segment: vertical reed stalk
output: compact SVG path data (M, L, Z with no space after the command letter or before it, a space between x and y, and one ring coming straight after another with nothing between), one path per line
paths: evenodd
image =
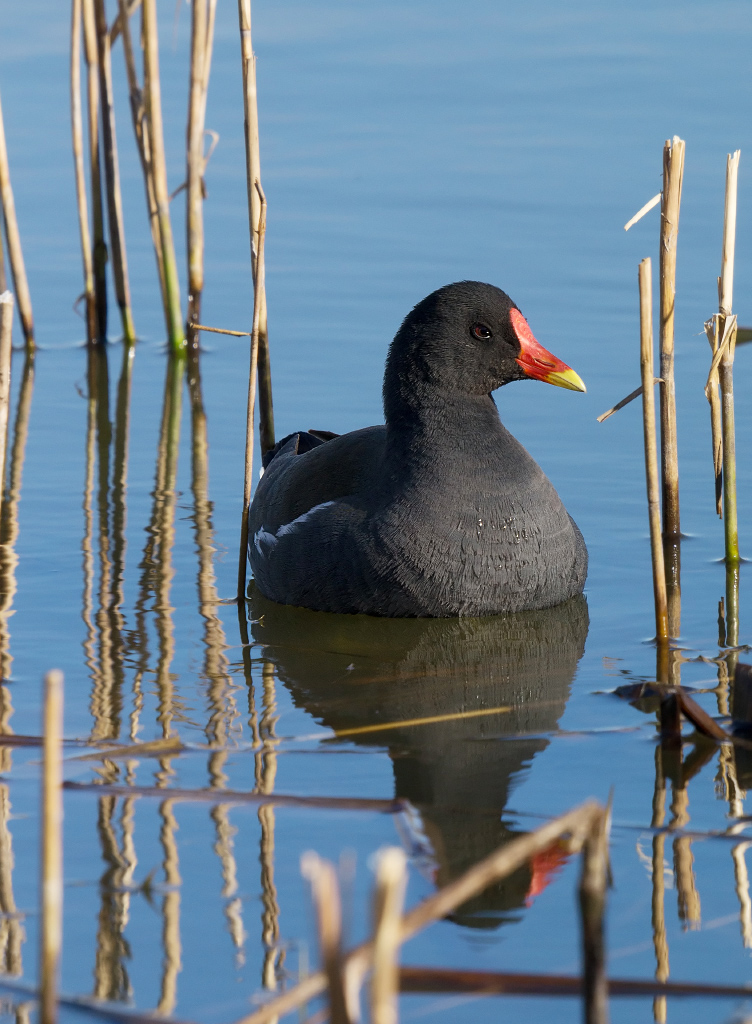
M46 673L44 684L44 743L43 752L41 886L42 890L40 959L40 1024L54 1024L57 1017L57 997L58 967L62 938L62 817L61 761L63 706L63 675L56 670Z
M665 642L669 637L667 594L663 547L661 535L659 483L658 478L654 388L653 355L652 300L651 260L647 258L640 263L638 276L640 300L640 330L644 444L647 493L651 544L656 630L656 637L659 642Z
M164 143L160 88L156 0L144 0L142 7L142 24L144 55L144 96L151 156L151 165L161 244L166 306L165 311L168 327L168 342L173 353L180 354L185 350L185 335L180 306L179 282L170 216Z
M128 269L125 243L114 105L110 44L105 5L105 0L95 0L95 17L98 47L98 61L102 107L103 148L107 190L108 218L115 290L123 328L123 337L126 344L133 344L136 339L132 316Z
M17 298L21 322L26 342L27 351L31 352L34 348L34 328L31 302L23 257L10 176L2 108L0 103L0 198L5 226L8 253L15 293Z
M10 398L11 362L12 350L12 327L14 302L12 294L8 291L4 291L0 296L0 509L4 501L5 491L4 487Z
M341 931L342 925L342 913L339 887L335 870L331 863L320 859L313 851L308 851L301 860L301 873L310 881L317 920L317 926L323 967L327 977L329 1002L329 1018L332 1024L350 1024L351 1019L348 1013L342 967Z
M661 205L660 252L659 258L660 280L660 375L664 382L660 391L662 477L663 481L663 533L666 538L680 538L679 489L674 368L674 342L677 245L685 150L685 142L674 135L673 140L666 140L663 153L663 188Z
M248 538L248 516L252 488L256 378L259 343L259 332L261 301L265 276L264 247L266 224L266 199L260 184L257 180L255 184L259 192L260 204L256 277L258 284L255 290L252 329L250 348L250 361L247 406L244 488L238 575L238 608L243 610L245 597Z
M401 917L406 885L406 862L403 850L396 847L386 848L379 858L377 872L377 883L374 898L374 956L371 986L371 1024L398 1024L399 969L398 962L401 928Z
M205 72L203 67L209 56L207 49L207 0L192 0L190 88L187 130L187 239L188 261L188 326L200 321L200 304L203 287L204 255L203 197L203 164L205 99L204 92ZM197 345L195 334L192 343Z
M719 345L718 328L718 319L714 317L705 322L705 331L711 348L712 356L711 369L705 391L710 406L711 418L711 435L714 471L716 512L722 518L723 448L722 431L722 419L719 389L719 375L717 366L713 368Z
M72 137L79 225L84 275L84 294L86 314L87 342L91 345L97 338L97 321L87 197L86 193L80 72L81 42L82 0L73 0L71 26L71 57L70 78Z
M585 1024L608 1024L608 983L606 973L606 963L603 919L605 910L608 863L608 834L609 812L604 811L593 823L583 845L582 856L582 869L579 893L582 926L585 1011Z
M150 227L156 258L162 300L166 321L166 327L169 333L168 303L166 289L157 203L155 199L148 131L146 127L143 94L139 83L129 21L130 13L125 0L118 0L120 16L119 21L123 38L123 48L128 81L132 122L143 173Z
M739 561L737 510L733 380L733 367L736 338L736 319L732 317L738 173L740 154L739 150L727 157L722 263L719 287L718 335L721 346L729 334L719 363L723 441L723 503L726 565L736 565Z
M248 206L254 291L260 291L259 348L258 361L260 421L260 447L263 455L274 446L274 428L265 285L263 279L259 281L258 273L260 204L254 183L261 180L256 75L256 63L252 45L251 18L251 0L238 0L242 61Z
M106 266L108 255L104 234L104 224L100 146L99 137L99 109L100 103L98 55L94 9L94 0L83 0L84 49L87 68L87 106L93 221L93 266L95 297L97 316L97 341L102 342L106 341L107 319Z

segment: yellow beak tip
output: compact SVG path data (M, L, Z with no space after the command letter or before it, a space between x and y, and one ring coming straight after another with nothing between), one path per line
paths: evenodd
M543 380L548 383L571 390L585 393L587 389L584 383L577 373L572 368L568 368L562 372L555 371L545 376Z

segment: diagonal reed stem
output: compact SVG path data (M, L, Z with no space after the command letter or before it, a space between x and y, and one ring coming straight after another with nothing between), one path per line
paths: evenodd
M105 0L95 0L95 16L98 50L98 62L102 108L103 150L107 191L108 219L115 291L120 311L125 344L133 344L136 339L133 322L124 230L116 131L109 31L106 17Z
M97 323L96 340L101 343L106 342L107 320L106 266L108 255L104 234L104 224L99 127L100 92L99 83L99 63L94 10L94 0L83 0L84 51L87 68L87 104L93 232L93 246L92 255Z
M81 243L84 278L84 296L86 313L87 343L92 344L97 338L97 321L92 259L91 238L86 190L80 72L81 46L82 0L73 0L72 5L71 30L71 62L70 79L72 138L80 239Z
M34 351L34 328L31 302L23 257L11 183L2 108L0 103L0 194L11 272L18 305L20 318L28 352Z
M170 216L163 129L159 64L156 0L144 0L142 7L142 29L144 53L144 96L150 148L153 189L160 235L164 282L165 312L167 324L169 347L173 353L179 354L185 351L185 334L180 306L179 281Z

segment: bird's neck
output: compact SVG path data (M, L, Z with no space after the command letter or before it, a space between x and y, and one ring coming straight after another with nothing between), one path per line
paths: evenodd
M432 391L430 395L412 396L418 400L400 402L394 409L387 406L387 452L391 458L410 464L419 465L425 462L436 465L456 458L466 463L485 460L509 435L500 420L495 402L490 395L476 396Z

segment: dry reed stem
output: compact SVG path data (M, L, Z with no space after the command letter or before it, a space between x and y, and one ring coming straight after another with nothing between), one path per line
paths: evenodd
M84 151L80 71L81 51L82 0L73 0L72 5L71 36L71 60L70 77L71 121L78 215L84 276L84 294L86 314L87 342L91 345L97 338L97 323L93 271L91 240L86 189Z
M716 358L720 363L719 348L719 341L717 331L717 318L714 317L704 323L705 331L713 354L711 368L705 388L705 393L710 405L711 419L711 435L714 471L716 512L722 519L722 484L723 474L722 470L723 460L722 426L718 371L716 363Z
M258 179L255 183L260 197L257 264L250 352L250 361L247 406L244 488L238 574L238 606L241 610L245 599L248 535L248 521L252 484L254 433L254 419L261 308L265 273L264 250L266 219L266 200Z
M200 318L200 301L203 288L204 262L203 189L202 190L205 104L204 89L205 77L204 66L207 57L207 0L192 0L191 11L191 51L189 100L187 130L187 168L186 172L187 194L188 303L188 326Z
M121 33L124 21L127 20L137 11L141 4L141 0L130 0L125 9L125 15L120 8L114 20L109 36L110 47L112 47Z
M107 190L108 223L115 290L121 317L124 341L128 344L135 343L136 337L133 322L123 220L122 200L117 145L111 60L110 41L106 17L105 0L95 0L95 14L98 49L98 59L102 105L103 149Z
M129 786L120 786L107 784L66 782L63 789L79 792L93 792L102 795L164 799L167 793L173 802L188 802L265 805L273 806L347 810L394 814L404 810L404 802L394 799L299 796L286 794L210 789L190 789ZM31 743L20 743L18 737L13 737L13 745L35 745ZM108 756L106 750L102 756Z
M679 481L676 423L676 407L674 369L674 341L677 245L685 150L685 142L675 136L664 144L659 264L660 282L660 375L664 381L660 396L662 484L663 494L663 533L666 538L680 538Z
M142 0L142 25L144 56L144 98L151 158L152 184L158 219L164 282L165 311L170 349L176 354L184 353L185 346L185 334L180 306L179 281L170 216L162 116L159 70L158 36L156 0Z
M440 968L414 967L400 968L400 991L411 993L472 993L480 995L520 995L560 997L565 996L581 996L583 988L582 977L576 976L478 971ZM686 982L672 982L635 979L608 979L606 983L609 997L667 996L686 997L748 998L752 993L752 986L731 986Z
M124 56L128 81L132 122L143 173L150 228L156 259L163 307L168 331L169 327L168 309L158 212L154 190L151 160L151 151L144 107L144 97L139 83L127 9L125 0L118 0L122 28Z
M252 336L252 332L235 331L233 330L216 328L196 323L192 325L193 329L197 331L203 331L239 337L248 337Z
M650 200L642 207L637 212L624 226L625 232L641 219L661 201L662 193L659 193Z
M563 836L570 835L572 847L580 848L592 824L603 815L603 807L595 801L588 801L530 833L501 846L458 878L408 912L402 917L400 940L402 944L431 923L444 917L492 884L514 872L536 854L548 849ZM326 974L317 972L257 1010L235 1022L235 1024L266 1024L320 995L326 988ZM349 977L362 976L371 964L373 955L373 942L367 942L351 951L345 959L345 970Z
M329 1007L329 1017L331 1024L351 1024L352 1018L348 1011L343 970L342 939L342 913L338 879L333 864L318 857L315 852L309 851L301 857L301 874L310 882L316 915L318 936L322 961L327 980Z
M5 493L5 475L10 395L12 344L12 328L14 301L13 296L8 290L0 294L0 509L4 501Z
M726 324L730 323L728 342L721 356L718 370L721 395L723 446L723 497L725 556L727 566L736 565L739 561L736 478L733 371L736 325L736 318L732 316L738 176L740 154L739 150L727 157L722 262L721 275L719 279L719 295L718 334L725 341Z
M407 880L405 854L401 848L391 847L381 852L378 861L376 887L374 895L374 937L373 970L370 989L371 1001L371 1024L398 1024L399 969L398 956L400 941L400 923Z
M41 856L41 889L40 984L40 1024L53 1024L57 1017L57 1000L58 966L62 940L62 824L61 753L63 710L63 675L56 670L46 673L44 684L44 751L43 758Z
M27 351L34 351L34 329L31 302L23 257L11 182L1 102L0 104L0 200L2 207L10 266L22 327L26 342Z
M582 852L582 867L579 894L582 927L583 959L584 1016L586 1024L608 1024L608 992L604 932L604 920L608 867L608 853L609 811L604 810L599 818L595 819L585 840Z
M264 281L259 281L257 270L260 240L259 235L260 202L254 183L261 180L256 73L256 62L252 46L251 15L251 0L238 0L242 61L247 192L252 266L254 289L260 292L260 317L258 366L260 421L260 443L262 454L274 447L274 429L265 286Z
M667 592L660 517L660 492L658 476L654 389L652 385L653 377L653 349L651 260L647 258L640 263L638 275L640 302L640 359L643 384L643 425L646 479L652 562L656 631L656 640L665 642L669 637Z
M94 8L94 0L83 0L84 51L87 68L87 106L91 196L92 204L92 225L93 245L92 254L97 325L96 340L102 342L106 341L107 315L106 266L108 255L104 234L104 224L99 127L99 113L100 101L98 48Z
M597 422L601 423L623 408L644 393L642 384L614 406L596 418ZM653 383L663 383L662 379L658 377L653 377Z

